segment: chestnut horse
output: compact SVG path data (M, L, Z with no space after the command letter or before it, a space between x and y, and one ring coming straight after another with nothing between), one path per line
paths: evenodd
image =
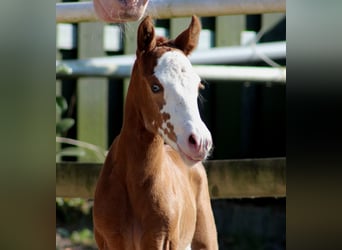
M139 26L136 56L126 100L123 126L120 133L111 146L97 184L93 209L95 238L99 249L183 250L190 249L218 249L216 228L210 202L206 172L201 162L207 157L212 146L211 134L200 117L197 101L201 81L187 57L197 45L199 35L201 28L200 21L194 16L189 27L173 40L156 37L151 17L146 17Z
M149 0L93 0L93 3L95 11L100 20L110 23L117 22L123 22L123 18L126 21L136 21L140 19L143 15L146 9Z

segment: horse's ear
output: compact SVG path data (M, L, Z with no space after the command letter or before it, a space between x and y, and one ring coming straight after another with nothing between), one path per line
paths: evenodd
M156 47L156 40L155 31L152 19L150 16L146 16L139 26L138 31L137 52L146 52L150 51Z
M196 16L192 16L192 20L188 28L181 33L174 41L175 46L180 49L186 54L184 55L189 55L196 47L198 43L200 33L201 29L201 25L200 21Z

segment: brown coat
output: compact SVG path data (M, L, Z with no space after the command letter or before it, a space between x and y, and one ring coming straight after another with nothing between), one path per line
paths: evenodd
M127 96L125 110L123 127L121 133L114 141L110 149L96 187L93 215L95 236L99 249L122 250L126 249L159 250L183 250L191 244L191 249L218 249L216 228L210 202L206 172L201 161L190 167L184 163L178 152L166 144L155 126L159 126L158 120L162 120L163 116L157 115L158 111L163 104L163 99L147 93L147 86L157 59L151 55L157 56L167 50L178 48L182 50L187 56L197 44L200 27L199 20L194 16L189 28L173 41L159 40L154 37L154 28L151 20L148 16L139 27L137 58L135 63ZM164 43L163 48L157 53L148 53L149 61L145 58L148 52L154 50L158 43ZM150 119L157 122L153 125L148 122ZM146 72L140 72L143 67Z

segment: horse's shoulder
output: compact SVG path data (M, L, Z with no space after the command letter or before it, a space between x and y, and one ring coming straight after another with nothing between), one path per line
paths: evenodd
M115 139L108 151L106 159L102 167L101 172L97 181L97 184L95 192L95 198L97 201L98 207L101 207L103 214L111 213L110 208L116 204L121 204L122 207L125 207L126 197L127 193L126 189L125 180L120 161L116 157L117 140ZM121 210L120 214L123 212Z
M191 167L190 172L191 178L193 182L196 186L196 188L200 188L204 185L207 185L207 176L205 168L201 161L195 165Z

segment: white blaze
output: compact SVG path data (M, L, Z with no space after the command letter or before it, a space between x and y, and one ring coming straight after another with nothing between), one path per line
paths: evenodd
M164 53L160 58L159 58L153 74L158 78L164 89L164 94L165 104L161 111L169 114L170 118L169 122L174 126L174 131L177 137L177 142L174 142L166 136L162 129L159 130L165 141L172 147L177 150L179 145L184 145L187 143L190 133L195 133L203 137L210 137L210 133L200 118L197 101L200 78L194 71L189 60L182 52L175 50ZM166 128L165 121L161 128Z

